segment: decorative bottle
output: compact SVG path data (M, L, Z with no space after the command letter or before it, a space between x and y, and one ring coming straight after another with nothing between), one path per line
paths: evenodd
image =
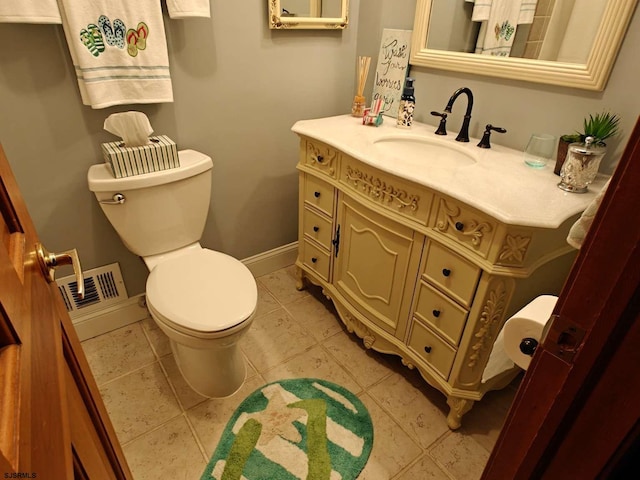
M411 128L413 120L413 114L415 106L414 88L413 85L414 79L407 76L405 83L399 107L397 121L397 127L402 128Z

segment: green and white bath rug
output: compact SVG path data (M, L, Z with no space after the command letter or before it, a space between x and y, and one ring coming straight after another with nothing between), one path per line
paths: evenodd
M201 478L207 480L354 480L363 469L369 457L373 443L373 427L369 413L360 400L352 393L339 385L320 379L303 378L283 380L265 385L254 392L243 401L227 424L217 447Z

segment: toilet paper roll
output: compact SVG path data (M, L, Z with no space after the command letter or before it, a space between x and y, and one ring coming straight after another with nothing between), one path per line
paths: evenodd
M526 370L531 362L532 356L523 353L520 348L523 339L530 338L540 341L545 326L550 319L552 313L558 298L552 295L542 295L533 300L514 315L508 319L503 328L504 336L504 348L508 357L512 359L515 364Z

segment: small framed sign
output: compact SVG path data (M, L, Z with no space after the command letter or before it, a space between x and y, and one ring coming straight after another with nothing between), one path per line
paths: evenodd
M412 30L384 29L382 35L381 43L374 80L373 93L373 102L382 98L382 111L384 115L397 117L400 102L405 80L408 73L409 58Z

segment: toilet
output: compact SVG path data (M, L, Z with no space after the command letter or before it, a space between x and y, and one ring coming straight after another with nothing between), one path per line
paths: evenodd
M104 213L128 249L142 258L150 271L146 285L146 303L153 320L169 338L173 354L182 376L193 390L207 397L223 397L231 395L241 387L246 377L246 364L237 343L252 323L257 303L257 289L255 280L246 266L231 256L204 248L199 243L205 224L210 203L212 161L210 157L192 150L179 151L180 167L116 179L106 163L91 166L88 173L89 188L95 195Z

